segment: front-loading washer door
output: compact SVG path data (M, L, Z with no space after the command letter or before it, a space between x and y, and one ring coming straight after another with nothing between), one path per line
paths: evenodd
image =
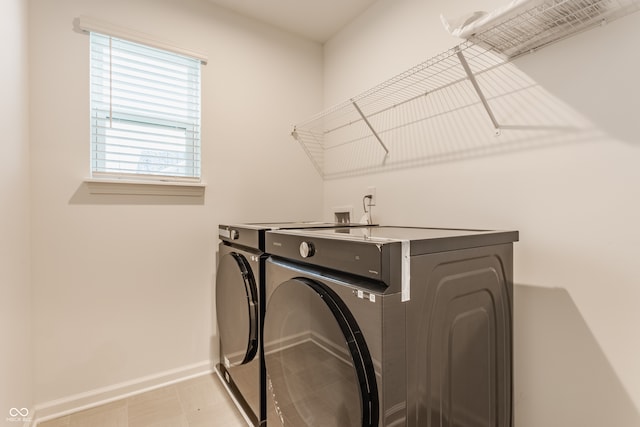
M227 368L244 364L253 360L258 349L258 322L259 316L258 293L255 279L249 263L243 255L236 252L229 252L221 257L218 267L216 279L216 312L221 344L221 362Z
M374 369L370 354L357 322L342 300L326 284L306 278L294 278L278 285L269 298L264 325L264 336L265 360L267 371L267 418L269 426L377 426L379 415L378 394Z

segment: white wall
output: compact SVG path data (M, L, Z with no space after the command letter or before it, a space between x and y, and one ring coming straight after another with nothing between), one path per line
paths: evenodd
M515 424L519 427L561 426L592 427L607 425L622 427L640 426L640 341L636 325L640 324L640 275L636 266L640 244L640 136L640 86L636 77L640 64L639 36L640 14L635 14L515 60L515 71L533 82L527 99L499 111L498 121L528 127L549 108L558 127L552 137L538 129L529 129L526 140L482 156L466 155L417 167L325 181L324 216L330 219L333 206L353 205L357 218L362 213L361 200L368 186L377 186L378 205L373 210L375 221L384 224L511 229L520 230L520 242L515 245ZM462 11L496 7L504 1L458 2L403 0L381 0L325 45L325 107L339 103L461 42L444 31L437 17L442 11L453 16ZM480 140L494 137L470 123L455 123ZM500 137L509 143L516 131L505 129Z
M201 0L108 0L32 0L30 5L31 101L31 176L33 187L33 286L34 292L35 400L43 417L103 398L209 368L210 361L217 359L217 340L212 303L218 223L230 222L317 219L321 212L322 182L307 165L303 152L289 136L292 117L301 113L310 114L322 107L322 47L245 19ZM74 31L73 20L82 14L138 31L208 55L209 64L202 68L202 125L203 180L208 184L204 199L90 195L82 180L89 176L89 103L88 36Z
M0 408L0 425L10 424L10 408L32 410L33 397L32 380L31 295L29 257L30 253L30 230L28 116L27 2L22 0L7 0L3 5L0 17L0 37L3 41L1 49L0 84L2 88L0 99L0 131L1 135L0 156L2 163L0 170Z

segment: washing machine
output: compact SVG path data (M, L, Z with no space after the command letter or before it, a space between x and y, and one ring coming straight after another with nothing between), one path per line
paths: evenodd
M220 361L215 370L232 397L247 419L248 423L254 425L263 425L266 418L265 391L266 386L261 344L261 333L264 308L265 248L265 233L270 230L285 229L341 227L356 227L362 224L343 224L319 222L280 222L231 225L219 225L218 233L220 239L216 277L215 305L220 345Z
M266 260L265 316L263 330L263 344L267 386L267 422L269 426L330 426L509 427L513 425L512 335L513 263L512 248L519 235L516 231L497 231L380 226L352 229L300 230L277 230L266 233L266 250L272 255Z

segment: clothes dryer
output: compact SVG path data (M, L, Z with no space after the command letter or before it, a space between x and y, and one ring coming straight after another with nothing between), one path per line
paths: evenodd
M266 262L266 309L263 339L267 379L267 420L269 426L354 426L509 427L513 426L512 405L512 243L518 240L518 232L380 226L354 229L300 230L279 230L266 233L266 250L272 254Z

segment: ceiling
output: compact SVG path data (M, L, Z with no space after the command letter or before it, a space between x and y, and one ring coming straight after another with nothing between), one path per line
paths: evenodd
M320 43L324 43L377 0L209 0L210 2L292 33L296 34Z

